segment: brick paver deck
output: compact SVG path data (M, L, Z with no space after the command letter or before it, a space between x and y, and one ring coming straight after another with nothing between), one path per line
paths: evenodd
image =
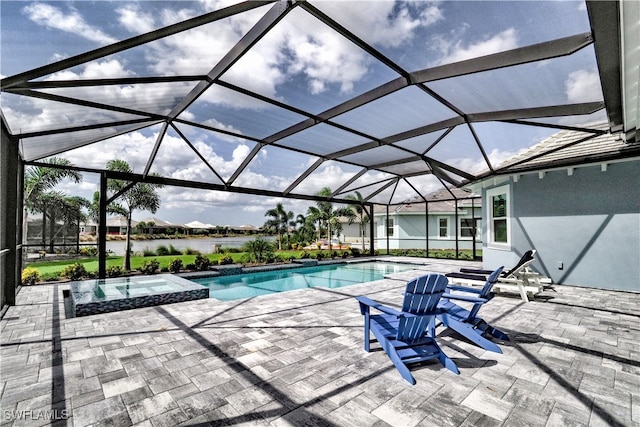
M439 341L443 349L458 365L462 374L456 376L436 362L411 367L418 384L412 386L401 378L385 354L373 344L375 351L366 354L362 347L362 321L354 295L365 294L392 306L400 303L405 282L416 273L399 273L391 279L336 289L315 288L228 302L202 300L79 318L66 318L62 291L69 286L56 284L22 288L16 306L9 309L0 323L1 337L0 421L2 425L48 425L51 417L73 426L110 425L173 426L177 425L370 426L473 426L579 426L640 425L640 294L561 286L550 288L527 305L516 297L497 296L480 311L484 319L510 334L511 342L502 344L503 354L487 352L446 331L440 331ZM423 270L448 272L458 268L461 262L424 260Z

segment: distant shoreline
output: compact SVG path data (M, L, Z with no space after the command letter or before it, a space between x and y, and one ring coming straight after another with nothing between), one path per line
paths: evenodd
M211 235L164 235L161 234L157 235L131 235L131 240L140 241L165 240L198 239L203 239L212 238L219 239L244 237L251 238L265 237L265 234L235 234L219 235L215 234ZM106 241L126 241L126 235L118 235L108 234ZM97 236L91 235L80 235L80 242L97 242Z

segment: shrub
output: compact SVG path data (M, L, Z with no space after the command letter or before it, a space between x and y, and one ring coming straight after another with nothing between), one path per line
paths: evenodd
M344 251L342 254L342 258L345 259L349 256L349 252L348 251Z
M270 242L263 238L258 238L251 241L246 242L243 246L244 251L248 253L251 259L256 262L263 262L273 256L274 246Z
M117 277L121 276L123 272L121 267L119 266L111 266L106 269L106 276L109 277Z
M199 251L191 248L185 248L183 252L181 252L185 255L199 255L200 253Z
M169 246L162 245L158 246L156 250L156 254L159 256L175 255L179 255L182 253L171 244L167 245Z
M83 264L78 263L74 263L65 267L61 274L69 279L74 281L78 280L87 275L87 271Z
M183 268L183 264L181 259L174 259L170 261L169 266L169 271L173 273L177 273L178 272Z
M145 247L142 252L143 257L151 257L156 255L156 252L155 252L151 249L147 247ZM161 255L159 252L158 255Z
M41 281L47 282L56 281L60 280L60 273L58 272L51 272L49 273L45 273L41 274Z
M231 256L227 255L225 255L218 260L218 264L220 265L224 265L233 264L234 262L233 258Z
M197 255L194 262L196 271L205 271L209 269L211 265L211 263L210 259L201 255Z
M185 266L185 269L188 270L192 271L196 270L195 264L191 263Z
M310 258L310 254L308 252L304 251L300 253L299 258L302 259L308 259Z
M360 249L359 249L355 247L351 247L350 250L352 256L355 257L359 257L360 255Z
M23 285L33 285L41 280L40 274L38 270L34 268L28 267L24 269L23 270L21 274L21 281Z
M322 252L318 252L316 255L316 259L319 261L323 259L324 258L324 254Z
M332 258L334 258L338 257L338 252L334 250L332 253Z
M80 255L85 256L91 257L96 256L98 251L97 247L91 246L84 246L80 248Z
M148 260L143 261L141 268L140 266L140 271L144 274L153 274L158 270L160 265L158 261L156 259L152 259L147 261Z

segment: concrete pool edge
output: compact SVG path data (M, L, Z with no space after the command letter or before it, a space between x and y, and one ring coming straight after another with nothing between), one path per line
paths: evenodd
M242 267L238 264L223 266L214 266L212 270L195 272L177 273L174 275L188 280L214 277L218 277L224 275L236 275L252 273L286 270L302 268L313 266L319 266L337 264L353 264L371 262L388 262L420 266L425 266L429 263L416 259L415 261L409 260L399 260L391 256L376 256L369 257L342 259L333 259L320 261L314 260L309 261L317 261L313 263L300 262L305 260L295 260L291 263L262 265L260 266ZM221 274L219 270L225 269L223 267L232 267L238 273L233 273Z
M172 274L161 274L150 276L139 276L116 278L89 280L85 281L71 282L69 292L70 313L75 317L80 317L97 314L182 302L209 298L209 288ZM165 281L174 286L171 290L155 291L144 294L131 296L123 295L98 295L101 286L108 286L117 287L117 285L128 286L123 283L132 283L138 285L154 281Z

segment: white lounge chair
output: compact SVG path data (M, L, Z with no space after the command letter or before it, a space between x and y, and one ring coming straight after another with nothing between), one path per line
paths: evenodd
M543 290L543 282L546 280L540 275L531 270L529 266L535 261L535 256L536 250L528 250L521 258L515 266L511 269L503 272L495 285L493 289L500 292L518 292L523 300L528 303L529 299L528 295L535 295ZM475 285L482 286L486 282L487 276L493 272L490 270L484 270L463 268L458 272L454 272L446 274L451 282L471 286Z

